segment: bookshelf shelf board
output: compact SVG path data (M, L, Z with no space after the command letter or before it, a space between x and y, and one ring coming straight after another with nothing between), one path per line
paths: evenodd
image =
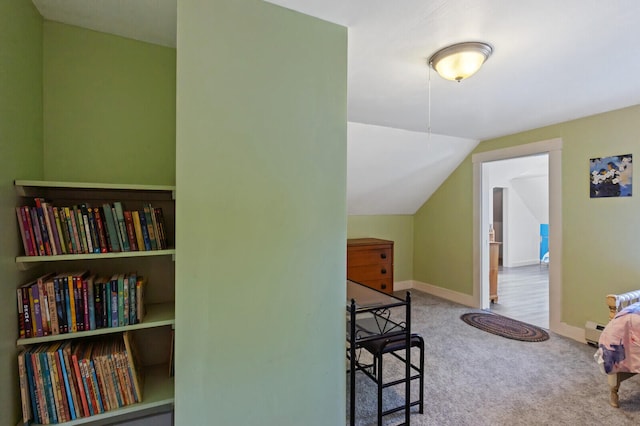
M159 256L175 256L175 249L167 249L163 250L139 251L100 253L78 254L72 254L49 256L19 256L14 259L20 268L27 269L29 268L25 264L33 263L50 262L67 261L80 260L103 259L126 258L138 257Z
M157 412L168 411L173 408L174 400L174 378L168 376L169 366L164 364L159 366L145 367L145 378L142 402L130 405L96 415L58 424L65 426L72 426L86 424L111 424L142 415L146 415L148 411ZM39 426L39 424L31 423L31 426ZM160 410L158 409L166 406L166 410Z
M71 189L84 189L107 190L140 191L171 192L175 192L175 186L163 185L149 185L127 184L94 183L82 182L69 182L49 181L27 180L15 180L14 185L19 192L27 188L48 188ZM20 194L27 197L29 194Z
M117 199L127 199L133 197L136 199L142 199L150 201L155 200L175 200L175 196L176 190L175 186L160 185L121 184L77 182L43 181L30 180L14 180L14 186L17 194L22 197L36 197L55 198L64 197L81 198L86 200L110 198ZM77 195L70 195L73 193Z
M53 341L73 339L121 332L166 326L175 326L175 309L173 301L168 303L150 304L146 306L146 314L142 323L120 327L116 327L102 328L94 330L45 336L41 337L25 338L17 340L17 345L21 346Z

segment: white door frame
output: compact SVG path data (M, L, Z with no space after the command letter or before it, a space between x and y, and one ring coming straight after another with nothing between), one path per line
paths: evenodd
M549 273L549 318L550 330L566 336L573 335L575 330L566 328L561 322L562 272L562 167L562 138L557 138L496 150L472 154L473 173L473 298L477 307L484 309L488 309L490 305L489 294L489 255L488 250L489 222L489 212L488 179L483 174L483 163L493 161L549 153L549 249L550 254Z

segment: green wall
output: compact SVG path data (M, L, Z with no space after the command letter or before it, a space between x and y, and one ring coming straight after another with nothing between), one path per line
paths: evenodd
M17 178L37 179L42 177L42 20L31 2L20 0L1 0L0 5L0 220L2 232L0 240L0 274L2 281L0 288L0 417L2 424L15 425L21 414L18 389L17 350L15 343L17 338L16 299L15 290L19 284L27 281L34 272L27 274L18 272L14 259L22 249L14 211L17 201L12 181Z
M346 114L347 29L257 0L217 0L209 2L178 2L177 168L176 345L176 424L265 425L337 425L345 422L345 392L344 330L346 234Z
M385 239L394 241L394 282L413 280L413 215L350 215L347 221L347 238L360 238L369 237Z
M640 288L640 264L637 257L640 251L640 199L637 193L628 198L590 199L589 194L589 158L631 153L639 157L640 128L637 124L640 117L640 106L627 108L483 142L479 144L474 153L556 138L562 138L562 219L563 223L562 280L562 314L561 321L576 327L583 327L587 320L606 322L608 313L604 299L606 294L627 291ZM472 295L472 164L469 156L415 215L414 279ZM634 186L639 185L635 176Z
M45 20L43 31L44 90L43 95L44 121L44 163L45 177L50 180L174 185L175 181L175 85L176 49L164 47Z
M472 166L470 157L467 157L461 164L414 215L414 264L413 279L422 282L442 287L462 293L472 294L473 289L472 226Z

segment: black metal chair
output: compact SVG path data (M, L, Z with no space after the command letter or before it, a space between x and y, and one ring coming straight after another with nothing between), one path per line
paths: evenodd
M385 354L390 354L401 361L406 362L404 358L396 352L406 350L406 339L405 335L397 335L389 338L382 337L378 339L366 341L361 344L361 347L367 350L373 357L373 364L370 373L367 368L362 369L377 385L377 409L378 425L382 425L382 417L405 409L405 404L382 411L383 389L393 386L406 383L407 378L403 377L399 379L390 381L385 383L383 377L383 360ZM421 415L424 411L424 339L418 334L413 333L410 338L410 349L416 346L420 350L419 364L411 363L411 369L412 373L408 379L410 381L415 380L419 380L419 400L410 402L409 407L418 406ZM410 398L412 395L405 395L405 398Z

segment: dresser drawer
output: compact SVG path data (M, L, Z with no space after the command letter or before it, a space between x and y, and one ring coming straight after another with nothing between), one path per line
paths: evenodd
M360 283L369 287L389 294L393 294L393 281L391 277L386 278L367 280L352 280Z
M381 264L376 265L354 266L348 265L347 270L347 278L356 281L360 280L383 279L388 277L393 278L393 274L392 270L389 265Z
M389 248L378 248L374 249L352 249L348 251L347 260L347 264L354 267L359 266L386 263L390 264L392 256L392 250Z

